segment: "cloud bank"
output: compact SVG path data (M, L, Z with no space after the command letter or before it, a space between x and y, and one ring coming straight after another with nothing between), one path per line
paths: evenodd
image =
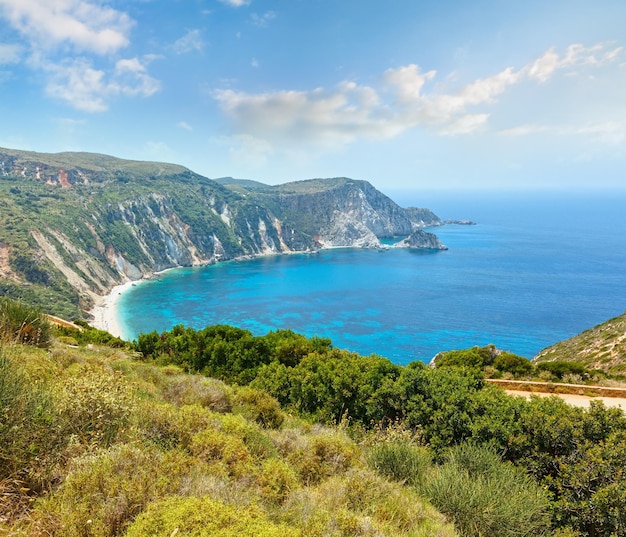
M115 9L98 0L0 0L0 14L22 38L25 44L0 44L0 63L18 63L24 54L27 66L45 75L45 87L47 94L66 103L72 107L85 112L101 112L107 110L109 101L116 96L137 97L148 97L160 89L160 83L147 73L148 61L132 58L108 60L130 45L130 32L135 23L126 13Z
M610 43L602 43L589 47L578 44L571 45L561 54L551 48L538 58L518 69L508 67L493 75L478 79L458 88L448 88L446 84L435 85L437 74L435 70L423 72L416 63L384 71L376 88L345 80L333 88L317 88L307 91L279 91L256 94L228 89L218 89L212 94L230 123L234 135L238 138L264 140L272 146L304 143L313 144L321 148L336 148L364 139L379 140L395 137L410 129L426 128L442 136L464 135L481 131L487 127L491 113L491 108L507 90L524 82L546 83L559 72L570 74L620 61L625 50ZM508 135L526 134L539 131L542 127L528 125L509 130ZM614 129L607 136L615 139Z

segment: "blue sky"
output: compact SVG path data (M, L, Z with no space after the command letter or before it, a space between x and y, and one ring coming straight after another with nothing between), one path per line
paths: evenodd
M436 2L405 0L0 0L0 146L46 152L91 151L133 159L176 162L209 177L233 176L273 183L309 178L344 176L368 180L381 189L609 188L626 186L626 2L622 0L441 0Z

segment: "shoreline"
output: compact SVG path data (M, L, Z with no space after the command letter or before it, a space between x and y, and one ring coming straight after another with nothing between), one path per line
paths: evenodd
M97 329L104 330L116 337L124 339L124 335L117 315L117 308L119 300L124 293L137 284L135 281L129 281L123 284L115 286L110 290L108 294L96 297L94 307L88 312L94 317L90 324Z
M117 314L118 302L122 295L132 287L142 282L157 278L168 272L191 267L183 266L175 266L153 272L149 275L144 275L141 279L114 286L106 295L95 295L93 308L88 311L94 318L89 322L95 328L109 332L113 336L124 339L124 335ZM348 246L323 246L314 250L291 251L283 252L271 252L258 254L246 255L214 263L208 262L192 266L196 268L208 266L215 264L251 260L264 257L271 257L283 255L316 255L322 250L355 249L362 249L362 247ZM364 249L379 250L387 250L393 247L382 243L380 247L369 247ZM439 227L447 224L443 223Z

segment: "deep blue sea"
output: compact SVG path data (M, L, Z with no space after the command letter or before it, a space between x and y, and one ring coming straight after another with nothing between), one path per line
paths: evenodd
M369 250L342 249L322 251L315 255L287 255L170 271L155 280L139 284L121 297L118 311L125 338L134 340L141 332L166 330L179 323L199 328L219 322L239 326L259 335L283 327L311 336L331 337L334 346L368 355L374 352L402 365L414 360L429 361L438 351L490 344L530 358L542 349L626 311L626 191L597 193L585 192L427 192L392 192L387 194L402 206L429 207L442 218L470 219L478 223L474 226L451 225L432 229L448 247L449 251Z

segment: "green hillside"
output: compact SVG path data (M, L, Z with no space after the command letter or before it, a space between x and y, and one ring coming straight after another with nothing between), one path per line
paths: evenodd
M542 363L558 361L577 362L591 369L599 369L614 374L626 374L626 313L609 320L566 340L557 343L543 350L532 360L536 363Z
M214 181L174 164L130 161L93 153L37 153L0 148L0 295L11 296L41 307L54 314L67 318L86 317L97 296L104 294L115 285L173 267L205 265L227 260L261 255L315 251L331 241L331 245L370 247L380 247L378 237L407 237L428 222L441 223L435 215L402 208L366 182L349 179L320 179L277 186L229 179Z

